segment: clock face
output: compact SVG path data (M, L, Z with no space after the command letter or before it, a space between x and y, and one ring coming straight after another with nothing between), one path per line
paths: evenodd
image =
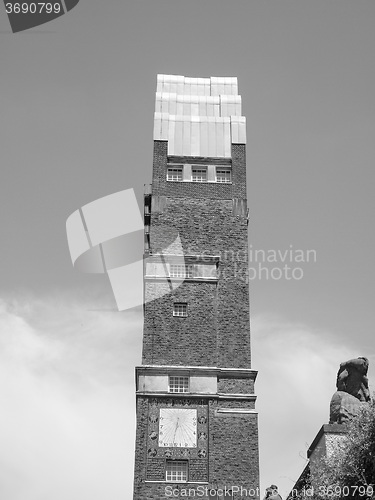
M197 409L173 408L160 408L159 435L159 447L174 447L197 448Z

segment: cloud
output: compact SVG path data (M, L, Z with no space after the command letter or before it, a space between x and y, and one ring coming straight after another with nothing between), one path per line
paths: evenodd
M50 293L48 297L19 297L0 300L0 442L1 498L8 500L121 500L132 497L135 426L134 366L141 362L142 313L136 309L121 313L111 309L95 311L92 304L104 302L94 289L73 295L60 292ZM277 484L283 497L289 492L304 466L307 448L322 425L328 422L329 402L335 388L336 373L340 362L366 353L355 345L344 344L329 332L321 331L277 317L263 315L252 317L253 368L259 370L256 387L259 416L261 473L262 489L272 483Z
M261 483L263 490L272 483L277 484L283 497L289 492L305 466L307 449L315 437L321 426L329 421L329 402L335 390L336 376L340 362L365 354L357 346L345 344L328 332L316 330L306 325L292 323L282 318L268 316L259 316L252 319L252 338L253 368L259 370L255 391L258 396L257 407L259 415Z
M90 301L58 295L47 298L26 298L21 301L8 300L0 302L0 434L0 465L2 472L0 496L7 500L97 500L130 498L132 489L134 437L135 424L134 365L139 363L142 321L138 310L124 313L87 310Z

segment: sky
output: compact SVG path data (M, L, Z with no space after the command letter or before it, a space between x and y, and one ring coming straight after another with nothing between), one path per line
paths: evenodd
M220 0L192 1L140 0L136 2L82 0L72 11L50 23L18 34L11 33L4 6L0 4L0 217L1 239L0 282L0 424L0 496L6 500L118 500L132 496L135 425L134 367L141 362L142 308L117 313L111 288L105 276L78 273L71 264L64 225L70 214L87 203L120 190L134 188L141 208L143 185L151 180L154 97L157 73L191 76L237 76L247 123L248 200L250 209L251 280L250 286L253 368L259 371L256 388L260 435L261 488L277 483L284 498L306 464L306 449L328 417L339 362L361 355L370 358L370 388L374 386L374 230L374 97L375 4L369 1L329 0ZM259 264L270 272L287 264L300 279L267 279L265 270L259 280ZM258 262L255 250L280 252L275 262ZM306 257L308 249L315 252L309 262L298 262L297 253Z

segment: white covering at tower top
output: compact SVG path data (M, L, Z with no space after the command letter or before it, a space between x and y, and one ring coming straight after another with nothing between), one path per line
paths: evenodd
M199 78L194 78L175 75L165 75L159 74L157 77L157 92L166 92L175 93L181 95L209 96L228 95L238 95L238 84L237 77L221 77Z
M246 144L246 121L241 112L241 97L238 93L237 77L192 78L174 75L158 75L155 107L154 126L154 140L168 140L168 155L185 156L223 157L229 158L231 154L231 144Z

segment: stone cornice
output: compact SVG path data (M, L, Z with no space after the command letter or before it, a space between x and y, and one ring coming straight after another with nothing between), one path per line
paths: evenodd
M256 401L257 396L253 394L242 394L220 393L188 393L190 392L182 393L156 392L150 391L140 391L136 390L136 396L156 397L173 398L178 399L185 398L208 399L231 400Z
M150 365L143 365L135 368L137 374L141 373L146 374L165 375L174 372L183 372L187 375L194 376L215 376L219 376L222 378L247 378L255 380L258 372L255 370L244 368L224 368L214 367L192 366Z

